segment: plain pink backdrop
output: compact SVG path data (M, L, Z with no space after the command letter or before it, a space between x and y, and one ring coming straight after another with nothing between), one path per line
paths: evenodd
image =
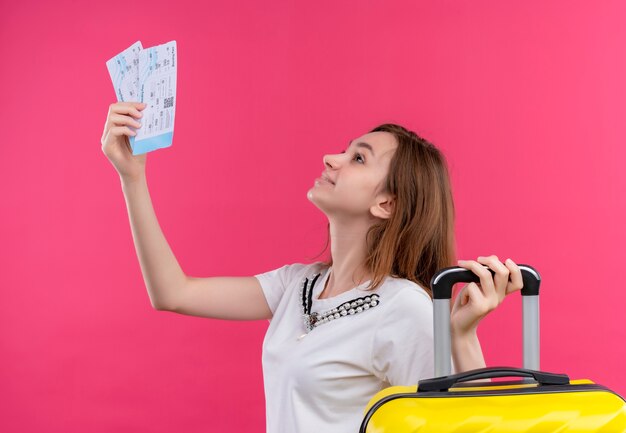
M625 195L626 3L622 1L332 1L210 2L137 0L132 2L1 2L0 11L2 101L0 105L0 292L0 429L4 432L205 432L210 431L263 432L265 420L260 348L268 322L227 322L152 310L135 253L119 178L101 150L100 139L109 104L116 99L104 62L139 39L145 48L176 39L179 48L177 113L173 147L148 154L148 181L157 216L180 265L189 276L252 275L290 263L310 261L325 245L325 217L305 197L323 167L322 155L343 150L347 142L383 122L401 123L439 146L449 160L455 195L459 257L469 259L492 254L534 266L542 275L542 369L591 379L626 395L624 292L623 283L626 207ZM520 300L514 295L485 320L479 332L489 366L521 364Z

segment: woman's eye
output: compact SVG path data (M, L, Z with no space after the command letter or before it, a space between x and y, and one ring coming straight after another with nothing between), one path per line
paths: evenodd
M358 161L360 160L361 163L364 163L365 162L361 154L357 153L356 152L354 159Z

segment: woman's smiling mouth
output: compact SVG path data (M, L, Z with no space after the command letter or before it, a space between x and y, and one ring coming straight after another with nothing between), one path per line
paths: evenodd
M325 173L321 173L323 174L317 179L316 178L316 183L326 183L332 185L334 185L334 183Z

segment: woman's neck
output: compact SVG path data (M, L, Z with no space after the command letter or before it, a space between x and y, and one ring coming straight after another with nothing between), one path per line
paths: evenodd
M367 252L366 243L366 235L371 223L360 223L352 221L348 224L342 224L334 221L330 221L331 252L333 261L332 270L326 282L326 286L318 298L326 298L333 297L352 289L371 278L371 274L364 266Z

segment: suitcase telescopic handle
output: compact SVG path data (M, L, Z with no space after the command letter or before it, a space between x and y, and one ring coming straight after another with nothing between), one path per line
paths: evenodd
M540 371L507 367L492 367L490 368L483 368L448 376L429 379L419 381L418 392L437 391L446 391L458 383L474 380L504 377L525 377L532 378L541 385L565 385L570 383L569 377L564 374L549 373Z
M432 278L430 282L434 300L434 333L435 355L435 377L451 375L450 303L453 285L457 283L470 282L480 283L480 278L472 271L461 267L456 266L440 269ZM521 292L523 299L523 365L526 370L539 370L539 288L541 280L539 273L530 265L518 264L522 274L523 286ZM487 266L483 265L494 276L495 272Z

